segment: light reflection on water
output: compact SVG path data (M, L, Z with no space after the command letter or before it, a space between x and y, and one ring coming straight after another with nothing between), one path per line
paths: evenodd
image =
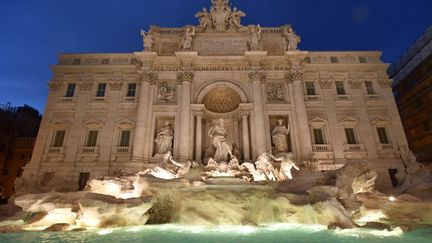
M320 226L280 225L271 225L266 227L236 226L228 226L211 228L205 227L187 227L175 225L160 225L158 226L148 226L124 228L96 230L81 232L66 232L54 233L36 232L5 234L0 234L0 242L4 243L9 242L110 242L156 242L160 243L167 242L245 242L249 243L260 242L365 242L369 243L374 242L432 242L432 229L419 230L404 234L397 230L391 232L385 231L358 229L329 231L324 227Z

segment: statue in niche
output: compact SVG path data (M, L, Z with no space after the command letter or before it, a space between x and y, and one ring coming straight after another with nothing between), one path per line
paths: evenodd
M176 96L175 93L175 88L169 88L167 82L161 82L159 87L158 100L164 102L175 103Z
M288 122L287 126L283 125L283 119L279 119L277 124L273 130L271 134L272 136L272 141L274 148L274 152L279 153L287 152L289 151L288 142L288 136L290 131L290 127Z
M294 157L292 153L289 153L284 156L279 158L277 158L271 154L269 154L269 155L273 160L281 162L281 166L279 174L278 181L282 181L291 180L293 179L291 171L292 169L293 168L297 170L300 170L300 168L296 166L294 161Z
M283 35L285 38L285 42L286 42L285 46L285 50L288 51L293 51L297 50L298 45L301 41L301 38L297 35L296 35L291 26L292 25L287 25L282 27L283 31Z
M229 21L231 25L236 27L238 28L242 27L241 22L241 18L246 16L247 15L243 12L237 9L237 7L234 7L233 12L232 10L231 16Z
M251 25L253 26L249 26L250 35L251 35L250 39L249 46L250 51L255 51L259 50L260 43L262 36L262 29L260 26L260 25L255 26Z
M215 155L212 157L218 162L228 161L228 155L233 158L232 150L232 146L228 143L226 138L227 136L227 132L225 128L224 127L224 121L223 119L219 119L217 123L209 130L208 135L212 140L212 144L216 149Z
M267 97L268 101L284 101L285 97L284 96L284 85L282 84L277 84L273 83L268 85L268 93Z
M195 28L194 26L190 26L186 28L183 38L182 43L182 49L186 51L191 50L192 48L193 37L194 37L196 33Z
M155 142L157 145L157 155L165 154L171 151L172 149L173 139L174 133L172 127L171 129L171 124L169 121L165 121L163 126L159 132L156 137Z
M153 37L152 30L150 30L146 33L145 31L141 29L141 35L143 38L144 47L144 51L153 51L154 41Z
M199 12L194 16L197 18L199 18L199 23L200 23L199 27L203 30L205 29L211 25L211 18L210 14L205 7L203 10Z

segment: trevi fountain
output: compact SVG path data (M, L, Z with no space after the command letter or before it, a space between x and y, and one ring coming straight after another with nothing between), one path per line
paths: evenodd
M332 80L344 80L344 74L322 71L318 76L306 69L328 55L302 52L297 47L301 40L289 25L278 28L264 28L259 25L243 26L240 19L246 14L231 6L228 0L212 0L210 11L205 8L197 14L199 25L175 29L152 27L150 31L142 31L144 51L135 53L134 64L127 67L138 71L138 77L144 80L140 86L140 95L151 94L149 99L140 96L138 100L138 114L128 110L135 100L130 103L123 97L122 114L133 114L118 123L120 144L105 170L104 154L112 148L103 141L92 143L88 134L85 146L71 152L74 129L81 135L84 128L105 133L104 126L110 126L110 116L90 118L76 127L74 121L55 112L49 115L51 110L79 109L80 104L48 102L46 118L42 125L32 160L16 183L16 193L1 210L0 241L63 242L147 241L152 242L246 242L283 241L310 242L343 241L423 242L432 239L432 168L419 164L406 148L382 142L373 143L372 128L387 127L392 138L406 144L398 116L394 116L394 102L386 103L391 91L384 77L376 77L383 95L369 104L389 106L389 115L379 114L365 127L364 112L357 115L341 108L353 105L351 99L357 99L361 76L370 74L358 72L349 75L351 91L329 102ZM110 100L122 87L119 80L128 79L128 73L118 76L114 73L110 83ZM215 79L239 79L239 83L211 81L197 87L205 72L221 76ZM321 93L303 92L302 81L315 79ZM94 97L89 109L95 114L109 108ZM80 96L91 90L91 85L82 74L79 81ZM50 83L50 101L60 91L59 78ZM67 131L62 135L66 146L44 142L58 135L59 131ZM342 143L337 129L330 126L340 126L347 134L347 143ZM385 166L398 169L391 183ZM243 73L252 86L245 88L241 82ZM223 41L231 35L236 37L236 42ZM71 74L65 74L64 80L77 79ZM171 73L179 80L169 83ZM228 61L224 48L233 55ZM126 130L134 127L134 138ZM168 53L175 49L174 60ZM373 63L375 54L367 54ZM232 66L215 65L219 61ZM214 49L207 46L213 40ZM133 139L133 151L128 142ZM391 127L387 118L394 119ZM279 75L285 82L277 82ZM174 69L177 60L180 68ZM157 69L159 78L154 79Z

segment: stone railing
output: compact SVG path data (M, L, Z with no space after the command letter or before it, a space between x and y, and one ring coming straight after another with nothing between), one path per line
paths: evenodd
M130 146L126 147L119 147L121 146L117 147L117 153L122 154L127 154L131 153L131 148Z
M82 147L81 150L82 154L97 154L99 150L100 149L96 146L94 147Z
M377 144L377 146L378 150L382 150L393 151L395 148L396 147L392 144Z
M345 144L344 146L343 144L344 151L347 152L364 151L366 150L364 144Z
M62 154L64 152L64 148L62 147L48 147L47 152L49 154Z
M313 144L312 147L313 147L313 151L316 152L328 152L333 150L332 145L328 144Z

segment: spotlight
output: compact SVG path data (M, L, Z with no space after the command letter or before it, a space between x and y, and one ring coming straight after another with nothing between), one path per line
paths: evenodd
M397 199L393 196L391 196L387 199L391 202L397 201L395 200Z

